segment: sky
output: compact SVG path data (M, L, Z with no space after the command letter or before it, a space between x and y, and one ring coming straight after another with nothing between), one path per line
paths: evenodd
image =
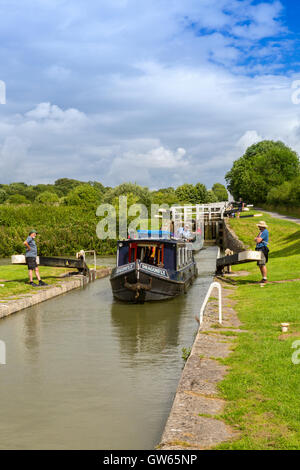
M106 186L114 186L126 181L132 181L153 189L202 181L209 188L216 182L224 183L224 177L235 159L239 158L248 146L263 139L281 140L300 153L300 81L300 61L299 32L300 2L288 0L77 0L0 0L0 80L6 84L6 104L0 104L0 183L23 181L29 184L48 183L62 177L100 181Z

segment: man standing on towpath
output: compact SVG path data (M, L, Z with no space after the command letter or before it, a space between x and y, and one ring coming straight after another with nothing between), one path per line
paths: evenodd
M47 286L47 284L41 280L36 260L37 254L37 247L35 242L35 238L37 234L37 230L30 230L29 235L24 243L24 244L26 248L26 254L25 254L27 266L28 266L29 280L30 285L34 287L41 286ZM35 273L39 283L38 285L33 282L33 270L35 270Z
M267 229L267 225L264 221L260 221L257 225L260 231L258 235L255 239L256 243L256 251L262 251L265 259L260 261L257 263L260 269L262 275L262 279L259 283L267 283L267 269L266 264L268 261L269 248L268 247L269 237L269 233Z

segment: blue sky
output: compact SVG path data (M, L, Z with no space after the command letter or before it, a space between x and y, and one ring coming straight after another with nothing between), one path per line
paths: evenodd
M225 173L249 145L264 138L280 139L300 152L299 105L292 104L292 81L299 79L299 3L289 0L274 1L228 0L72 0L0 0L0 80L6 81L7 103L0 106L0 182L23 181L28 183L51 182L60 177L102 181L106 185L114 185L131 180L152 188L201 181L209 187L216 181L223 182Z

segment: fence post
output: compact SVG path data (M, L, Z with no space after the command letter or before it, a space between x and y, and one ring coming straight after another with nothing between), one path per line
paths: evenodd
M222 299L221 284L217 282L212 282L208 290L204 300L202 306L200 310L199 319L200 325L202 324L203 320L204 311L210 295L213 289L216 288L218 289L219 299L219 323L222 324Z

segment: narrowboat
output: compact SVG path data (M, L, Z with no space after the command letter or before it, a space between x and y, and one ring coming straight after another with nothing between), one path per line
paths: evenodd
M115 267L111 274L110 280L114 297L119 300L128 302L141 303L148 301L157 301L169 299L186 292L189 287L197 275L197 267L194 258L192 244L182 239L175 239L164 237L166 233L162 231L150 231L147 234L139 232L139 238L118 241L116 269Z

